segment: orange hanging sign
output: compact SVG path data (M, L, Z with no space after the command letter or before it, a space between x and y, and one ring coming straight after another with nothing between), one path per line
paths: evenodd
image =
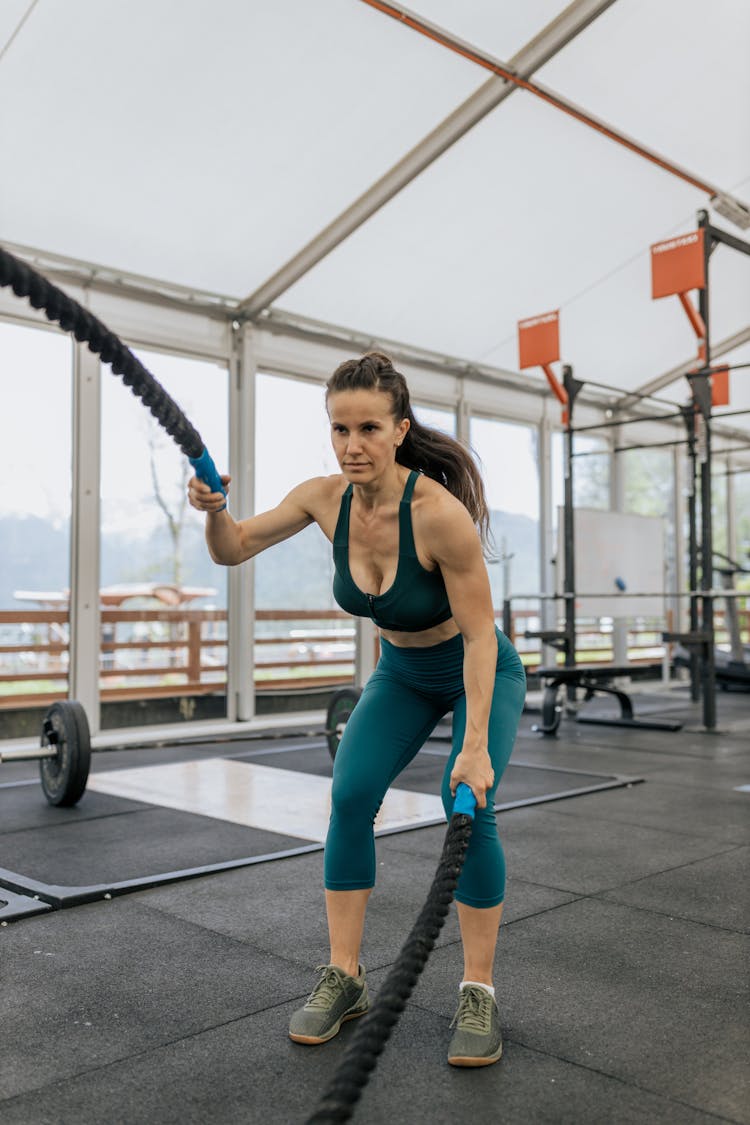
M559 309L518 322L519 366L521 370L531 367L547 365L560 359L559 326Z
M720 368L714 368L711 375L712 383L712 406L724 406L729 405L730 400L729 391L729 367L722 367Z
M651 246L652 299L655 299L705 288L704 229L699 230L665 240Z

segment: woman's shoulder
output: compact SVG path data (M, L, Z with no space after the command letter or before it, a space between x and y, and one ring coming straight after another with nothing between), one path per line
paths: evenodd
M339 501L347 486L347 482L342 473L325 476L321 476L310 478L300 483L294 491L301 500L313 506L330 504Z
M426 531L438 531L456 526L456 521L464 522L467 517L471 523L471 518L463 503L439 482L421 473L415 484L414 493L414 514Z
M413 495L415 500L422 506L429 509L450 509L455 505L463 507L461 503L444 485L420 472L415 483Z

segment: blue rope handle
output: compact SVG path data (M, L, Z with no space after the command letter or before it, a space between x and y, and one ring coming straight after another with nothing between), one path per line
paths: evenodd
M467 815L473 819L475 814L476 804L476 799L470 787L466 784L462 782L458 784L453 809L453 814L460 814Z
M207 449L205 447L198 458L189 457L188 460L195 470L197 477L211 488L212 492L221 492L226 498L226 492L215 464ZM227 506L225 503L218 511L225 510Z

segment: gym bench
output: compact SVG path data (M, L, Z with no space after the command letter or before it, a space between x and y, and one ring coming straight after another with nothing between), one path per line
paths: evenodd
M625 692L611 683L616 677L632 675L632 666L593 665L541 667L537 672L543 684L542 723L534 726L534 730L546 736L556 736L562 715L563 705L557 700L560 687L583 688L585 703L598 693L615 696L620 704L620 716L616 718L605 718L576 715L576 722L602 725L628 727L675 732L682 728L682 723L660 720L643 720L635 718L631 697Z

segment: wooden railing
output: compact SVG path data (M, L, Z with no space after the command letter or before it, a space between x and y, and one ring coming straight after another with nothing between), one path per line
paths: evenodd
M100 684L102 701L212 694L225 691L227 666L226 610L164 607L139 609L103 608L101 614ZM256 613L255 680L258 690L286 690L351 683L354 672L354 625L351 617L339 610L263 610ZM68 676L68 614L63 609L0 611L0 709L45 705L66 697ZM661 624L655 620L630 628L628 640L629 659L635 664L659 661L665 652L660 638ZM611 633L603 632L599 622L580 622L577 638L578 658L590 662L613 660ZM539 628L538 609L513 610L511 637L531 673L540 663L540 642L523 638L526 628ZM750 637L750 609L738 610L743 639ZM717 640L727 642L722 611L716 610Z
M226 690L227 610L185 608L101 609L100 679L102 701L208 694ZM354 671L354 627L351 617L339 610L261 610L256 613L255 681L258 689L269 690L336 685L352 682ZM32 705L45 706L67 695L68 667L68 614L61 610L0 610L0 710ZM15 640L4 641L3 634L15 635ZM265 623L279 625L267 633ZM29 637L17 639L22 629Z
M665 618L645 618L629 623L627 637L628 663L642 665L661 660L666 652L661 637L662 629L672 631L671 612ZM611 663L614 658L612 627L603 628L601 619L587 619L578 617L576 623L576 652L579 663ZM534 671L540 664L540 643L538 639L524 639L525 630L536 631L541 628L539 609L513 609L510 639L517 648L528 671ZM716 644L729 645L729 640L724 611L716 607L714 613ZM738 608L738 617L741 635L746 644L750 640L750 608ZM557 624L561 630L565 623L561 620Z

